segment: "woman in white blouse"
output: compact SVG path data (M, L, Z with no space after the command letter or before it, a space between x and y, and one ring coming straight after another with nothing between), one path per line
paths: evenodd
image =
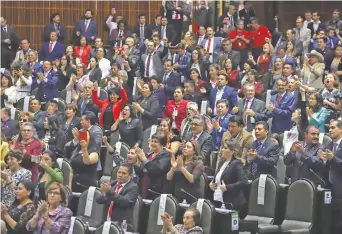
M6 71L1 72L1 108L8 107L8 108L12 108L13 107L13 103L16 103L16 89L14 85L13 87L13 81L9 71L5 70Z
M31 92L32 78L30 70L26 68L25 63L18 61L13 65L14 69L13 74L14 80L14 84L16 87L17 94L16 95L16 99L17 101L26 96L30 96Z
M98 60L98 63L100 70L101 68L102 74L101 80L102 79L106 77L110 74L111 66L110 61L108 59L104 58L104 48L100 47L101 48L98 48L96 52L96 56Z
M76 74L77 75L73 74L70 76L70 80L66 88L67 91L71 91L72 89L76 89L77 93L79 93L83 91L84 82L89 81L89 76L85 74L87 71L85 67L82 63L78 63L76 67Z

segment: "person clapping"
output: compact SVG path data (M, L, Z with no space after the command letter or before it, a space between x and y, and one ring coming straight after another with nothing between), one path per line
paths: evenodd
M189 208L184 214L183 219L183 224L181 224L173 225L172 220L173 216L172 218L168 213L161 214L161 218L164 224L163 223L163 228L161 232L161 234L202 234L203 232L202 228L197 225L200 223L200 213L197 209L193 208Z

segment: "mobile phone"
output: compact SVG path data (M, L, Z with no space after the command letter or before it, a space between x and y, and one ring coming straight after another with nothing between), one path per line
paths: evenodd
M32 155L31 160L31 162L38 163L40 163L40 156L38 155Z
M79 130L79 141L83 141L83 140L87 142L88 138L87 140L87 131L83 130Z

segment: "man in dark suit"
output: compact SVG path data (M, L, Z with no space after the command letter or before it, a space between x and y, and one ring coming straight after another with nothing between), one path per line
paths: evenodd
M313 22L308 23L307 28L311 30L311 38L312 38L314 34L318 35L318 32L322 30L325 30L325 24L320 21L320 13L318 12L313 12L312 15Z
M261 121L256 124L255 129L255 134L256 140L252 144L247 152L247 159L248 171L250 172L248 176L250 180L251 179L258 178L262 174L268 174L273 175L276 179L276 174L274 174L274 165L276 167L279 156L279 145L270 138L268 138L269 128L267 122Z
M30 50L32 51L28 52L27 59L28 60L26 66L30 71L31 72L32 80L31 90L33 90L38 86L37 82L38 78L38 73L40 73L43 71L43 67L37 60L38 56L38 52L34 50Z
M161 20L161 24L160 28L159 35L161 38L162 39L168 39L168 42L172 44L173 45L177 44L176 39L175 41L176 37L175 29L172 24L168 24L168 20L167 17L162 17Z
M234 107L237 103L237 94L235 89L227 85L228 83L228 76L225 74L220 74L218 77L216 87L210 90L210 97L209 102L210 100L210 106L207 111L211 114L215 116L217 115L216 108L216 102L221 99L225 99L228 100L229 104L230 107Z
M230 26L234 28L235 28L237 23L238 17L236 10L236 6L232 4L230 5L229 6L229 10L228 8L227 16L228 16L230 20L229 23L230 21Z
M172 100L173 98L173 94L177 86L181 86L181 78L179 74L172 69L173 67L172 60L166 59L164 62L164 72L162 84L159 86L164 87L164 91L166 95L167 100Z
M2 17L0 17L1 27L1 65L0 67L3 68L9 69L19 45L19 40L14 28L7 25L7 21Z
M138 198L139 194L139 189L137 185L132 180L133 166L127 163L120 166L117 172L117 179L112 186L110 183L102 183L101 188L102 196L98 197L96 202L100 204L105 204L109 206L107 215L107 219L116 222L121 222L124 220L126 220L128 224L133 225L133 216L134 206ZM138 213L134 215L139 215Z
M54 98L58 97L58 77L57 72L56 72L52 69L51 62L49 61L44 61L43 64L43 73L39 73L37 82L38 86L38 91L36 97L40 102L41 104L45 104L46 102L50 101Z
M118 28L112 30L109 36L109 44L114 46L115 47L123 47L121 46L125 43L125 39L130 36L131 36L131 32L128 29L126 23L126 21L122 20L118 23Z
M162 16L161 15L157 15L154 20L154 22L148 25L149 31L152 33L153 30L157 30L158 32L160 31L161 21Z
M180 42L177 46L178 50L178 53L175 54L173 58L173 69L177 71L180 75L182 79L182 84L187 79L188 75L188 71L187 67L191 60L191 53L187 52L185 48L185 45L181 43Z
M196 37L197 45L202 45L202 42L205 40L203 39L207 39L206 28L205 26L200 25L198 31L198 36Z
M61 24L60 23L60 14L58 13L53 13L50 18L50 24L47 24L44 28L44 42L48 42L50 39L50 33L52 32L56 32L58 37L58 41L59 41L64 44L64 40L66 35L66 30L65 25Z
M77 106L77 111L76 115L80 117L86 112L89 111L94 113L96 117L97 116L98 116L99 111L99 107L97 105L93 103L92 98L93 83L90 81L86 81L83 85L83 92L78 95L73 96L73 101Z
M271 132L274 133L283 133L283 132L291 129L292 125L291 117L296 105L294 96L286 91L287 81L280 79L277 82L277 86L278 94L272 95L270 102L271 103L266 105L266 110L267 108L266 114L268 118L272 118L272 127Z
M17 135L18 133L18 122L15 120L11 119L11 109L9 108L5 108L1 109L1 133L5 136L7 141L11 141L13 136Z
M197 16L197 23L198 25L202 25L206 27L213 25L212 20L213 16L212 18L213 12L213 8L212 4L206 4L206 1L200 1L199 4L196 14Z
M286 36L284 36L280 37L276 45L275 50L276 55L278 55L280 54L280 50L283 49L285 50L286 45L288 41L293 41L295 48L295 56L301 56L303 52L303 44L297 37L296 39L296 34L295 30L291 29L290 29L286 31ZM272 64L273 66L273 63Z
M48 42L43 43L43 44L40 55L40 61L55 61L57 58L58 60L64 55L65 51L65 45L62 43L57 41L58 37L56 32L51 32L50 35L50 41Z
M222 48L223 48L222 52L218 53L218 56L214 56L214 63L218 63L222 64L222 62L229 58L232 61L233 69L238 67L240 63L240 54L239 52L232 49L232 42L228 39L224 39L222 42Z
M185 13L185 3L184 1L176 0L167 0L165 4L165 7L167 11L166 14L167 19L173 27L175 29L173 37L173 40L169 40L173 45L177 44L180 42L181 38L183 18L183 14ZM163 17L162 19L162 26L163 24ZM171 37L166 37L169 38Z
M319 129L317 126L309 125L305 132L305 141L303 142L295 141L292 145L290 152L285 156L284 160L285 166L292 166L291 173L291 178L292 182L304 178L308 179L314 182L323 186L322 182L315 174L321 175L324 167L324 163L322 159L321 160L317 154L317 152L324 147L319 143Z
M85 14L84 19L82 19L77 23L76 28L76 37L85 36L88 44L92 44L97 36L97 25L96 21L92 19L92 14L93 14L92 10L88 9L85 12Z
M244 98L239 100L237 104L237 106L234 106L231 112L233 115L237 115L241 117L243 120L244 127L248 132L252 132L255 128L255 124L260 121L267 121L265 102L255 98L255 88L253 84L245 84L244 87L244 93L245 97Z
M220 37L215 37L215 33L213 27L208 27L207 30L207 39L205 39L202 41L202 45L207 54L210 54L209 61L212 62L213 62L214 57L218 56L218 54L221 50L222 41L221 43L222 38Z
M193 140L198 142L201 152L203 159L205 165L208 166L210 165L210 156L212 149L213 151L212 137L205 129L206 122L205 121L204 117L200 115L195 115L192 117L191 128L191 133L185 135L184 139L185 141L189 141Z
M185 92L184 99L186 100L190 100L188 101L194 102L199 106L201 105L202 97L199 93L195 91L195 84L192 80L188 80L184 82L184 94ZM198 107L197 108L198 110Z
M136 33L139 39L139 40L143 41L148 38L152 35L152 31L151 33L150 29L146 23L146 18L145 14L140 14L138 17L138 23L135 27L133 31L135 33Z
M252 3L249 1L245 1L243 2L244 6L244 9L240 10L239 13L239 18L244 21L245 27L245 29L250 29L251 21L251 19L256 17L256 14L253 8L252 7Z
M327 46L327 38L323 37L324 38L319 38L317 39L318 45L317 52L321 53L323 55L324 59L325 66L325 70L329 71L330 69L331 64L335 56L335 52L329 48Z
M44 127L45 115L44 111L41 110L41 104L39 100L37 99L32 99L30 103L30 107L32 111L33 117L32 122L35 128L39 139L41 139L44 137L45 131Z

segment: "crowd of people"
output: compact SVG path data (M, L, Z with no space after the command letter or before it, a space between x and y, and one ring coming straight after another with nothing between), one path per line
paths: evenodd
M156 16L151 24L146 23L146 14L139 14L137 25L130 31L125 19L113 8L106 22L109 30L109 39L106 43L98 33L92 10L88 9L75 27L72 45L67 44L65 26L59 13L53 13L50 23L43 28L44 42L39 51L31 48L29 38L20 38L20 49L16 52L19 40L13 27L1 16L1 187L1 218L9 233L68 233L72 213L67 204L69 192L83 192L90 186L98 187L103 195L95 202L108 205L108 220L132 223L133 207L138 197L153 199L160 193L172 193L180 202L185 200L190 203L201 197L200 178L205 172L214 178L208 186L214 195L211 199L214 205L239 211L242 217L247 211L247 200L244 192L248 182L266 173L277 178L277 164L280 157L284 159L288 183L304 178L332 189L333 198L342 198L342 121L339 117L342 109L342 22L339 9L332 10L332 18L324 22L317 8L293 19L293 26L282 33L271 31L258 19L250 1L244 1L244 7L238 11L234 4L230 5L227 14L219 16L216 29L202 17L198 18L197 32L182 30L190 16L186 2L166 0L165 14ZM197 209L189 209L183 216L184 225L174 225L169 214L165 213L161 217L164 223L162 233L203 233L198 220L200 215ZM103 165L100 152L104 146L117 166L116 183L98 183ZM67 182L57 163L58 157L69 161L72 169ZM118 132L120 142L129 148L127 158L123 158L111 140ZM200 0L197 9L201 16L213 11L213 6ZM156 127L147 140L144 133ZM218 152L217 160L213 161L212 152ZM142 149L147 141L148 150ZM335 216L342 218L342 211Z

